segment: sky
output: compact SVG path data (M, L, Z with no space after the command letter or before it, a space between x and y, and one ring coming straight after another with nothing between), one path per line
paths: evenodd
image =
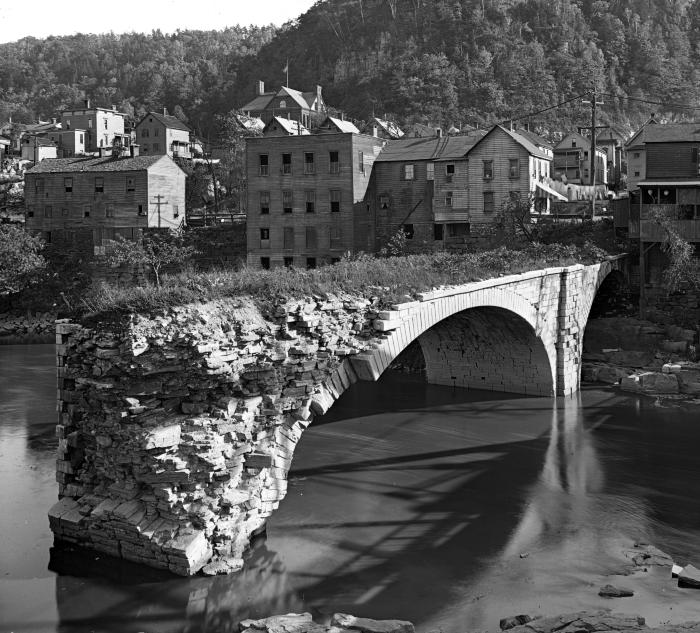
M34 0L28 3L17 0L0 0L0 43L12 41L28 36L43 38L50 35L68 35L76 33L133 32L147 32L159 28L162 32L170 33L178 29L220 30L232 25L264 25L272 23L279 25L297 17L313 5L315 0L120 0L114 2L101 2L97 0Z

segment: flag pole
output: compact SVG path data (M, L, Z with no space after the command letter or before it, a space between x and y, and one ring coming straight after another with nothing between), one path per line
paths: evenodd
M285 86L288 87L289 85L288 74L289 76L289 61L287 57L287 59L285 68L286 72L286 82Z

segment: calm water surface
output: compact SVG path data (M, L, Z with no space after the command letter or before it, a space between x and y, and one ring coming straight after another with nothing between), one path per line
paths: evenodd
M296 451L288 496L269 522L267 538L257 541L244 572L228 577L182 579L124 564L95 553L74 554L53 550L46 512L56 498L54 475L55 384L53 346L0 346L0 632L144 631L149 632L237 631L240 619L308 610L321 620L338 611L381 618L398 617L413 620L420 631L497 631L499 618L517 613L552 613L609 605L596 596L601 577L624 569L624 550L638 539L654 543L683 562L700 563L700 418L699 414L663 407L592 388L569 400L515 397L426 385L412 376L386 375L379 383L355 385L325 416L309 428ZM652 624L673 616L698 617L697 602L677 605L671 613L657 605L669 596L684 598L671 583L656 582L625 601L624 611L646 614Z

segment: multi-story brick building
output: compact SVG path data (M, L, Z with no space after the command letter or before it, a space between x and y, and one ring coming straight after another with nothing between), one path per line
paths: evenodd
M175 228L180 226L185 216L185 172L168 156L137 156L120 157L94 157L46 159L25 173L26 229L34 234L40 234L50 243L58 238L68 240L77 235L83 240L86 233L92 233L92 246L100 247L117 235L132 238L139 228Z
M117 143L125 147L130 145L130 135L125 133L124 114L118 111L114 105L111 109L91 106L90 100L86 99L82 108L69 109L62 112L61 121L61 130L79 130L85 132L84 144L86 152L97 152L101 148L113 147L117 138Z
M280 266L313 267L338 260L345 251L366 250L367 236L360 235L356 216L368 215L365 197L374 162L385 142L376 137L350 133L333 133L329 130L322 134L271 136L247 139L246 163L247 181L247 245L249 266L266 268Z
M149 112L135 125L136 142L140 147L141 153L145 155L162 155L166 154L172 157L190 158L192 155L190 138L191 132L190 128L176 117L168 115L165 109L163 113Z

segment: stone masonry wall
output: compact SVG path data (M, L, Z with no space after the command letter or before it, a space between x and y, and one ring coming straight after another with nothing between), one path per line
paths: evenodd
M286 494L288 472L296 444L314 416L322 414L357 379L376 380L397 355L417 338L425 352L430 381L460 385L542 395L577 389L580 359L578 343L596 290L607 265L550 269L422 293L417 299L381 312L365 298L349 297L310 298L277 306L271 314L263 315L250 299L235 299L168 309L153 315L126 315L108 320L81 323L57 322L57 362L59 411L57 477L60 499L50 510L49 521L56 538L183 575L197 573L224 573L241 568L244 549ZM436 357L435 336L448 354ZM587 297L562 297L563 288ZM472 381L475 374L488 376L488 380Z

